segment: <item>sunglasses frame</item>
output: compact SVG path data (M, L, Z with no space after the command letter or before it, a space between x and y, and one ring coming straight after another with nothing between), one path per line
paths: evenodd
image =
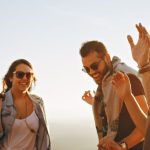
M18 71L14 71L13 74L15 74L18 79L23 79L24 77L25 75L26 77L26 79L30 80L33 75L33 72L28 72Z
M82 71L86 73L89 73L91 68L93 70L95 71L98 70L99 65L102 60L103 62L103 59L102 59L97 62L93 63L88 67L84 66L86 67L83 66Z

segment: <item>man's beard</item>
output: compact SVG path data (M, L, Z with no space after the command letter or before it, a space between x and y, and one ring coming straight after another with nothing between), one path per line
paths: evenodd
M102 74L101 72L102 76L102 79L98 80L100 81L96 81L93 77L94 82L98 85L101 85L104 78L107 73L112 70L112 69L111 65L107 63L104 61L105 63L105 72L104 70Z

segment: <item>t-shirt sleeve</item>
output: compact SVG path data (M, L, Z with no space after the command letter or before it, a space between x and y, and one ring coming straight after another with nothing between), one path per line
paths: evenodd
M132 92L134 96L144 95L145 94L144 91L142 84L138 77L133 74L128 74L128 75L131 85Z

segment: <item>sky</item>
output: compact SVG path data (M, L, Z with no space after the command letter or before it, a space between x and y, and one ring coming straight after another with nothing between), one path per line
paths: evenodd
M90 90L92 91L96 89L96 85L88 75L82 72L82 65L79 53L79 49L84 42L92 40L98 40L104 43L111 56L116 55L133 68L137 69L137 65L132 59L128 42L126 38L128 34L131 34L136 43L138 36L135 26L135 24L140 22L150 30L150 13L149 9L150 3L148 0L127 0L125 1L117 0L40 0L0 0L0 79L1 81L12 61L17 59L24 58L28 60L32 63L37 78L37 82L32 92L42 97L44 101L45 107L47 114L47 118L49 122L50 132L52 142L53 150L92 150L96 149L97 139L91 106L82 101L81 97L85 90ZM0 88L3 86L0 82Z

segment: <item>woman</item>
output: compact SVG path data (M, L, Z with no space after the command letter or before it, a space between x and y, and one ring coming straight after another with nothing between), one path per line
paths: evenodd
M13 149L14 150L50 150L51 148L50 139L47 126L46 125L46 116L45 116L43 103L41 98L35 95L30 94L33 82L35 83L36 79L34 75L33 69L31 63L24 59L18 59L12 63L3 79L3 94L1 95L0 106L1 117L0 122L0 149L3 150Z

